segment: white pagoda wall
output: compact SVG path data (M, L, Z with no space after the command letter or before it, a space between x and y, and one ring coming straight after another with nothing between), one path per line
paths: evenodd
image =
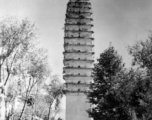
M88 113L85 111L90 107L87 101L86 94L85 94L89 89L89 85L92 81L92 70L94 59L94 43L92 27L93 27L92 20L93 22L92 16L91 3L87 0L69 0L69 2L67 5L65 24L64 31L65 29L64 42L64 53L63 51L64 57L64 62L63 60L64 65L63 72L63 77L66 82L67 93L66 96L66 120L89 120Z
M88 0L79 0L81 2L86 2L90 0ZM77 0L70 0L70 2L76 2Z
M73 7L70 8L69 6L68 11L77 12L91 12L91 9L87 8L79 9L81 8L71 8Z
M63 77L66 82L73 83L79 83L77 82L83 83L90 84L91 81L92 83L92 77L88 76L89 77L85 76L81 77L83 76L68 76L66 75L64 76Z
M83 45L92 45L93 43L94 42L90 39L80 39L76 38L68 39L65 38L64 43L66 44L68 44L71 45L69 44L74 45L80 45L78 44Z
M72 13L72 12L68 14L69 17L78 18L80 16L84 16L82 17L89 18L91 14L92 13L87 12L89 13L80 13L82 14Z
M73 63L73 60L69 60L71 61L64 61L64 65L68 67L75 67L88 68L92 68L93 67L92 62L93 61L81 61L83 60L79 61L74 61Z
M92 70L93 69L90 69L86 68L88 69L81 68L83 69L75 68L64 68L63 73L64 73L68 75L82 75L91 76Z
M90 8L91 6L91 4L89 3L83 3L82 1L81 6L82 8L86 8L84 7ZM70 1L69 6L74 7L74 6L79 7L79 4L77 3L71 2Z
M89 90L89 86L84 84L68 84L67 87L68 89L67 94L69 90L69 92L83 92L84 91L85 92Z
M92 33L90 32L91 33L87 32L80 32L82 33L74 32L66 32L65 35L65 37L83 37L88 38L92 37Z
M91 31L92 27L91 25L83 25L79 26L75 25L67 25L65 28L65 30L78 31L78 30L85 31Z
M74 46L70 45L72 46L68 45L70 46L65 46L65 51L70 52L91 52L92 51L92 47L90 46L80 46L76 45L78 46Z
M67 24L79 24L77 23L84 24L91 24L92 23L92 19L87 18L81 19L71 19L73 18L69 19L66 20Z
M66 59L77 59L80 60L78 59L86 60L84 59L89 60L94 60L94 55L93 57L92 53L64 53L65 60Z
M67 103L66 110L66 120L89 120L89 117L87 112L86 111L90 106L88 102L85 94L83 93L68 93L66 96L66 105Z

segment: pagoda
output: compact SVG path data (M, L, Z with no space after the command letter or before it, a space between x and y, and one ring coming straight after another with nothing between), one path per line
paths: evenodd
M63 77L66 82L67 91L66 98L66 120L88 120L90 119L86 110L89 109L90 105L87 100L86 94L89 89L89 85L92 80L91 76L94 59L94 41L92 28L93 26L92 21L93 21L92 17L92 13L91 4L88 0L70 0L67 5L65 24L64 49L64 60Z

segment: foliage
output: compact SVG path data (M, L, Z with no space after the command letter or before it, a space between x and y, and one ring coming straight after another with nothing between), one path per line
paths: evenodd
M25 57L19 65L18 63L18 70L15 71L18 73L18 76L22 82L22 83L26 83L24 85L24 87L22 87L22 94L24 101L24 106L29 105L31 106L35 103L32 103L33 99L35 99L35 97L34 97L37 92L38 88L40 88L40 84L45 80L46 80L49 74L49 71L47 62L45 53L42 50L38 49L38 51L34 50L31 51L33 52L28 52L27 56L23 56ZM21 114L22 116L22 111ZM23 110L24 112L24 109Z
M151 73L152 67L152 61L151 63L152 59L152 36L150 36L149 39L148 39L145 41L140 41L136 42L133 46L129 46L128 49L130 55L132 55L133 59L133 63L132 61L133 66L137 65L138 66L141 68L146 68L144 69L148 71L148 75L152 74Z
M8 18L0 22L0 84L1 94L0 92L1 102L4 104L1 104L0 109L1 107L0 114L1 112L0 119L3 120L4 120L6 116L5 113L7 109L5 108L5 104L6 102L4 98L6 97L7 92L7 88L8 84L10 81L15 79L15 71L18 64L16 63L20 62L20 61L32 46L32 42L35 37L35 29L33 24L29 24L31 23L27 20L24 20L20 21L20 22L15 19L11 18Z
M35 100L35 96L39 90L37 89L41 87L41 83L47 79L47 78L50 74L50 69L47 60L47 55L45 50L36 46L36 41L34 41L36 36L36 32L35 25L30 23L29 21L25 19L26 20L19 21L13 18L8 18L6 19L0 23L0 86L1 92L0 96L1 98L5 98L7 99L2 99L3 105L4 106L0 106L1 110L0 111L1 115L0 119L3 120L6 118L9 119L12 117L15 112L15 106L17 97L20 96L20 100L22 101L23 105L22 111L20 111L20 120L21 118L24 113L27 106L33 106ZM5 108L5 103L6 105L7 108Z
M40 94L38 95L37 96L35 100L35 106L34 104L35 108L34 112L35 116L36 116L40 118L44 118L43 119L47 117L48 113L48 102L47 104L45 97L47 96L45 95Z
M11 19L6 19L0 23L0 40L1 38L0 45L0 54L1 52L0 59L0 64L1 76L0 79L3 84L6 85L9 78L11 74L12 74L15 67L15 65L14 64L18 62L25 55L27 51L31 46L32 40L35 36L34 29L34 25L30 24L29 21L25 20L24 20L20 23L15 20ZM3 74L8 74L4 76L1 75L2 74L3 71Z
M32 94L32 95L34 99L34 104L30 105L31 106L26 105L24 112L21 119L28 118L26 119L37 118L35 117L47 120L51 119L55 119L56 114L59 112L60 112L60 101L64 93L63 94L64 89L63 84L60 83L58 77L56 76L52 76L52 74L49 80L50 80L48 83L48 78L45 84L41 86L41 89L39 86L38 92L37 90L35 94Z
M135 107L132 102L132 104L131 104L134 108L136 112L138 118L142 118L142 119L146 118L148 120L152 119L152 112L151 114L152 108L151 109L152 103L152 95L151 97L152 89L151 83L152 75L152 41L152 36L150 36L146 41L142 41L136 42L133 46L129 46L129 50L128 48L130 55L134 56L133 57L133 66L137 67L138 68L143 70L144 72L141 79L138 80L134 88L134 90L131 95L132 95L132 99L134 100Z
M56 76L52 76L50 82L47 84L45 84L44 88L47 94L45 97L46 101L47 102L49 107L48 110L49 110L48 115L48 119L51 117L49 116L52 115L52 119L53 117L54 119L57 113L58 113L60 109L59 107L61 98L62 98L65 93L64 85L60 83L58 77ZM54 104L54 108L52 109L52 107ZM51 113L53 110L53 113L51 114Z
M90 90L88 94L88 97L89 101L92 105L92 107L88 112L90 116L91 117L95 119L93 120L118 120L116 119L122 120L126 120L130 118L130 117L123 107L121 106L121 102L119 98L116 97L116 93L113 87L115 84L115 82L116 76L123 72L123 68L124 64L122 63L122 59L117 53L113 46L111 46L103 52L100 56L100 57L97 61L99 62L97 63L96 63L93 69L93 83L91 83Z
M36 91L36 93L32 95L34 99L34 104L30 105L26 105L26 106L22 115L22 119L29 119L36 118L45 119L47 120L55 118L56 115L59 111L60 113L60 101L63 95L64 88L62 84L61 84L56 76L52 76L51 78L51 82L50 82L47 84L42 85L41 89L39 86L39 89L41 90ZM15 111L14 115L19 117L16 117L16 119L19 119L20 114L22 109L19 111ZM22 99L23 105L25 101L24 100L22 96ZM49 115L49 119L48 117Z
M91 83L90 90L88 94L88 98L90 102L91 104L92 102L92 107L88 112L90 116L94 118L94 120L100 120L98 119L109 120L118 120L116 119L123 120L142 119L151 120L152 118L152 112L151 114L152 108L152 95L151 97L152 91L152 81L151 83L152 76L151 72L152 68L151 56L152 52L152 37L149 37L149 40L144 41L140 41L133 45L134 46L129 46L129 53L133 56L133 60L132 65L135 67L128 70L124 69L121 58L117 53L112 46L111 46L101 54L99 59L97 61L99 62L95 64L95 65L93 69L93 83Z

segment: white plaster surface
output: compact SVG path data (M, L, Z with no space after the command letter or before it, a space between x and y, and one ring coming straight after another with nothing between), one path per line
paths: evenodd
M87 8L74 8L70 7L69 6L68 11L77 12L91 12L91 9Z
M65 38L64 42L65 44L74 45L80 45L78 44L83 45L92 45L93 41L90 39L81 39L75 38L67 39Z
M90 7L92 5L89 3L81 3L81 7L84 7L82 8L86 7ZM79 7L80 5L77 3L70 3L69 6L75 6Z
M78 30L85 31L91 31L92 30L92 26L90 25L79 25L81 26L75 25L66 25L65 28L65 30L74 31L80 31ZM65 32L68 33L70 32Z
M80 76L63 76L64 80L68 83L78 83L80 81L82 83L90 84L88 83L92 82L92 77L90 76L91 77L87 76L86 77L82 76L84 77Z
M91 52L92 50L92 46L90 46L84 45L86 46L81 45L77 45L71 46L73 45L69 45L65 46L65 51L70 52Z
M83 2L81 3L73 3L77 0L70 0L73 1L68 4L67 12L67 16L72 18L66 18L65 30L64 49L65 50L64 57L64 66L65 66L63 70L64 77L63 77L66 81L67 92L66 97L66 120L89 120L88 113L85 111L90 108L90 106L84 93L85 92L89 90L89 85L91 81L92 83L92 76L91 78L92 73L92 69L90 69L94 66L92 64L94 59L94 55L92 53L93 49L93 45L92 34L93 34L92 29L92 19L90 19L92 15L90 7L92 5L89 3L84 3L89 0L80 0ZM72 6L76 6L73 9ZM82 8L78 8L76 7L81 7ZM79 19L82 18L84 19Z
M89 60L94 60L94 55L93 57L92 53L64 53L65 57L64 55L65 59L76 59Z
M79 0L81 2L86 2L90 0L88 0ZM69 0L72 2L76 2L77 0Z
M66 22L69 24L79 24L77 23L86 24L91 24L92 22L92 20L90 19L85 19L87 18L81 19L75 19L69 18L71 19L66 19Z
M67 84L67 90L71 92L79 92L77 93L84 91L82 92L87 91L89 90L89 86L86 84Z
M66 100L66 120L90 120L90 119L87 112L86 113L87 108L88 110L90 106L88 102L87 103L86 95L82 93L69 93L68 95L67 93Z
M88 68L92 68L93 67L92 63L94 62L90 61L75 61L72 60L68 61L64 61L64 65L67 67L75 67Z
M82 75L91 76L92 70L93 69L80 69L76 68L78 69L74 68L64 68L64 71L63 69L64 74L71 75Z
M91 38L92 36L92 32L75 32L69 31L65 33L65 37L78 37Z

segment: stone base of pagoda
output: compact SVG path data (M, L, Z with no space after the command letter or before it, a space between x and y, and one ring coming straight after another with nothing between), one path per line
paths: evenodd
M90 105L87 100L86 94L83 92L67 92L66 97L66 120L91 120L91 117L90 119L86 110L88 110L90 107Z

